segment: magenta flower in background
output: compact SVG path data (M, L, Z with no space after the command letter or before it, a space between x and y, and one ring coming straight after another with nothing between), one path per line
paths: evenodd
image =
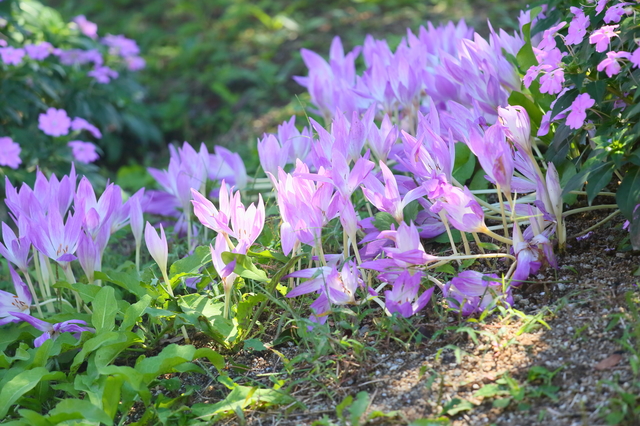
M71 122L71 130L76 131L86 130L94 136L95 138L100 139L102 135L99 129L95 126L91 124L85 119L79 117L75 117Z
M9 167L13 169L17 169L22 162L20 158L21 149L20 145L16 143L9 137L0 137L0 165Z
M601 13L604 9L608 1L609 0L598 0L595 10L596 11L596 15Z
M113 55L118 55L124 58L137 55L141 52L135 40L129 39L122 35L113 35L109 34L102 39L102 43L110 48L109 53Z
M32 296L27 285L23 282L10 264L9 265L9 270L14 284L15 294L0 290L0 326L12 322L18 322L21 320L13 313L29 313L32 300Z
M129 56L124 58L127 65L127 69L130 71L138 71L144 69L146 66L146 62L142 57L138 56Z
M0 56L3 62L8 65L19 65L22 61L25 54L25 50L21 48L15 48L10 46L6 47L0 48Z
M99 159L99 155L96 150L96 146L92 143L75 140L68 143L68 146L72 149L72 153L76 161L78 161L87 164L91 163Z
M90 38L95 39L97 38L97 28L98 30L97 24L87 20L84 15L80 15L73 18L72 22L76 23L81 33Z
M563 28L567 23L563 21L552 27L544 31L541 42L537 46L538 49L545 50L553 50L556 46L555 37L558 31Z
M69 129L71 125L71 121L64 109L49 108L46 113L41 113L39 116L39 129L43 131L47 135L55 137L67 135L69 133Z
M612 77L620 72L621 66L619 60L622 59L630 59L631 55L629 52L621 51L616 52L612 51L606 53L606 58L598 64L597 69L601 73L604 69L608 77Z
M602 52L606 51L609 47L610 39L615 36L617 36L615 30L619 25L618 24L614 25L604 26L599 29L592 32L589 38L589 44L596 44L595 48L597 52Z
M34 346L37 347L41 346L45 341L51 339L55 340L58 336L64 332L69 332L73 333L75 338L79 339L82 332L86 331L95 332L95 329L85 326L86 322L82 320L70 320L54 324L38 319L23 313L11 313L16 317L30 324L37 329L44 332L43 334L34 341Z
M567 117L566 122L567 126L573 129L577 129L582 127L586 118L586 109L591 108L595 104L595 100L592 99L588 93L583 93L578 95L570 107L570 111Z
M118 72L106 66L97 66L93 70L88 72L87 75L94 78L98 83L103 84L107 84L113 79L118 78L119 74Z
M24 46L26 53L31 59L39 61L46 59L53 51L53 47L50 43L46 42L42 42L37 44L29 44Z

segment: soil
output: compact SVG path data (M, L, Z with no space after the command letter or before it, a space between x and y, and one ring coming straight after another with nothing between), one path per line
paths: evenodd
M395 338L408 340L404 346L391 339L386 342L368 335L367 326L363 326L354 338L369 346L376 342L375 349L358 356L347 353L339 357L322 357L315 362L327 362L333 373L324 379L310 380L304 362L295 366L300 369L287 377L281 356L291 359L302 352L291 342L278 346L276 351L250 352L241 351L232 361L249 367L241 375L271 388L270 375L279 371L280 377L300 384L292 388L291 395L305 405L244 412L249 425L309 425L322 418L336 419L336 406L346 397L365 390L370 398L367 413L397 411L395 416L372 420L370 424L398 425L422 418L436 418L447 411L452 425L551 425L562 426L606 424L607 405L615 393L612 386L633 393L634 377L629 361L630 356L621 344L625 321L609 327L613 318L628 311L625 293L638 291L637 278L631 274L640 263L639 253L619 250L627 234L622 228L624 217L619 216L582 238L569 240L566 253L558 256L559 268L543 270L531 283L523 285L515 291L515 308L529 315L536 315L548 325L495 315L478 322L465 324L477 332L475 339L464 333L449 331L433 333L459 321L452 313L444 319L427 316L420 320L420 343L400 333ZM200 389L189 403L216 402L220 399L220 385L208 377L183 376L184 384L199 383ZM609 212L601 211L572 216L567 226L568 235L575 234L604 218ZM505 380L511 380L526 391L509 393ZM498 388L504 392L482 398L477 391ZM237 424L238 419L233 415L219 424ZM456 398L463 402L456 406Z

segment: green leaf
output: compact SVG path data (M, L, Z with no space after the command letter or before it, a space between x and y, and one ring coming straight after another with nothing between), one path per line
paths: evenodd
M122 338L122 334L117 332L105 332L96 335L96 336L87 340L83 345L82 349L74 358L74 360L70 368L71 373L77 372L78 368L90 353L105 345L118 341Z
M511 403L512 399L512 398L508 397L510 398L497 399L493 401L492 405L496 408L504 408L508 406Z
M113 288L105 285L98 293L92 303L93 310L92 323L96 330L97 335L98 334L104 331L111 331L115 326L115 318L118 311L118 307L116 301L115 292Z
M453 177L462 184L465 184L468 179L472 177L475 167L476 161L475 157L467 145L459 142L455 144L455 161L453 171Z
M203 404L205 403L194 404L191 408L193 414L203 421L209 421L217 415L224 413L233 412L238 409L241 410L253 404L260 403L267 406L282 405L289 404L296 400L281 391L270 389L260 389L253 387L236 385L225 399L215 404Z
M607 80L598 80L592 82L586 86L586 91L595 101L596 105L599 105L603 101L606 90L607 84Z
M602 163L598 165L590 172L586 188L588 203L590 205L599 192L610 182L615 168L615 164L610 162Z
M445 273L449 274L454 275L456 274L456 270L454 268L451 264L448 263L446 264L441 265L435 269L435 272L440 273Z
M234 272L243 278L249 279L261 282L266 282L270 281L266 273L262 270L256 267L247 255L228 252L223 252L221 255L223 262L228 265L230 263L235 259L236 261Z
M504 390L497 384L489 384L484 386L474 393L473 398L491 398L498 395L508 394L508 392Z
M238 333L237 327L231 320L225 319L223 315L224 303L212 299L205 295L193 294L180 297L178 303L183 313L178 315L184 322L198 328L219 343L226 346L231 342L235 341Z
M367 409L369 404L369 395L366 391L361 391L356 395L356 399L351 405L349 409L351 422L352 425L359 425L363 416Z
M140 300L127 308L124 314L124 319L120 327L120 331L131 331L134 326L140 321L143 314L150 304L152 299L148 294L145 294Z
M89 400L75 399L64 399L57 404L49 413L51 421L55 424L61 423L70 420L84 420L90 423L112 425L114 420L106 414L102 409L94 405Z
M389 230L392 228L392 224L397 230L398 224L394 217L390 214L386 212L379 212L374 215L374 219L372 223L376 228L376 229L380 231Z
M36 367L36 368L18 373L10 380L2 385L0 392L0 418L4 418L7 414L10 407L16 403L19 399L42 381L58 380L59 381L64 380L66 376L63 372L49 372L45 367Z
M257 252L249 251L248 254L249 256L254 257L261 257L263 258L277 260L283 263L287 263L290 259L286 256L281 253L269 251L270 250L265 250L261 252Z
M407 205L403 208L403 219L405 223L410 224L411 222L415 222L418 214L422 209L421 205L419 204L418 200L414 200Z
M121 376L102 376L104 382L102 396L102 405L103 409L112 420L116 415L120 406L122 384L124 384L124 378Z
M474 408L474 404L469 401L462 399L458 398L454 398L444 406L442 410L442 414L446 414L452 416L453 416L461 412L470 410Z
M248 339L244 341L243 349L246 351L246 350L257 351L263 351L267 350L267 349L262 342L258 339L253 338L255 339Z
M157 356L146 358L136 363L135 370L141 374L144 383L148 385L153 380L160 375L173 372L175 367L185 363L190 362L199 357L207 357L213 365L220 370L219 367L224 365L224 360L221 355L209 348L202 348L197 350L193 345L181 345L171 344L163 349Z
M208 256L210 259L210 248L207 246L197 246L192 255L186 257L175 262L171 265L169 273L170 280L172 285L182 276L191 276L199 273L199 269L206 263Z
M616 201L623 215L629 220L633 220L633 212L637 204L640 204L640 167L634 166L628 169L620 185L616 194Z
M135 295L139 298L142 298L145 294L149 294L149 291L140 285L140 280L138 274L135 270L135 264L126 271L117 271L113 270L95 271L95 278L101 280L113 283Z
M410 425L407 426L447 426L451 424L449 419L446 417L440 417L436 419L419 419L414 421L408 424Z

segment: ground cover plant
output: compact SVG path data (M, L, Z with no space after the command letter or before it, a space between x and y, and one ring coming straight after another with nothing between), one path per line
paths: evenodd
M596 384L608 392L602 405L587 408L588 401L573 393L571 405L583 406L583 423L634 424L638 418L638 289L624 286L624 305L611 312L590 291L578 288L553 303L537 287L567 288L566 275L584 266L571 263L572 250L624 214L627 237L618 248L623 256L638 246L640 224L636 109L633 105L638 75L635 13L638 5L603 1L582 7L558 1L521 12L519 30L511 33L492 27L486 40L463 22L425 25L391 48L386 40L370 37L347 53L339 36L328 46L329 58L305 48L300 53L309 71L294 80L308 91L313 106L305 116L293 117L256 142L261 169L251 178L239 154L220 146L171 146L168 166L147 169L157 186L129 192L110 182L99 196L93 183L72 165L64 176L37 171L33 184L5 180L5 202L10 218L2 224L0 252L6 260L6 287L0 293L0 419L7 424L162 424L261 423L260 409L275 423L352 424L471 424L470 413L483 408L497 410L506 422L544 402L566 397L558 381L571 368L559 361L578 350L590 323L607 330L620 349L594 366L597 371L610 371L626 356L629 368ZM501 370L500 375L469 378L453 398L447 392L451 375L433 368L436 363L463 366L474 354L500 361L504 353L518 359L518 371ZM377 387L360 390L415 362L419 348L429 352L415 375L425 393L407 391L399 401L376 410ZM550 329L549 321L567 314L571 310L573 340L548 349L568 351L540 365L530 363L538 352L532 337ZM62 138L59 128L74 126L62 109L51 108L38 123L45 134ZM123 59L135 57L132 42L101 40ZM317 410L305 391L310 387L322 387L327 409ZM254 371L260 353L271 353L280 366ZM592 226L575 227L572 218L596 213L605 209ZM6 166L20 168L21 152L8 144ZM541 422L549 415L562 422L562 406L533 412ZM18 47L6 45L2 59L8 70ZM592 306L607 315L580 324ZM75 24L93 35L86 17ZM85 121L77 131L99 131ZM354 368L368 372L355 384ZM339 388L352 390L338 399ZM402 409L413 404L423 411ZM391 355L377 353L383 345Z

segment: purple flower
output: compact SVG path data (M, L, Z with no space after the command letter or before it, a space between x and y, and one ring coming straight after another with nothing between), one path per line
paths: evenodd
M603 19L605 23L616 23L620 22L622 15L629 15L633 13L633 11L629 11L625 10L625 6L629 5L632 3L622 2L624 3L619 3L608 8Z
M621 51L616 52L612 51L608 51L606 55L607 57L597 65L597 70L601 72L601 71L605 70L608 77L612 77L620 72L621 67L619 59L630 59L631 55L629 52Z
M93 70L88 72L87 75L94 78L97 82L101 84L105 84L109 83L113 79L118 78L119 74L118 72L106 66L98 66Z
M67 267L69 262L76 259L75 254L80 236L84 218L82 212L76 211L73 215L69 213L65 224L62 216L57 208L49 208L48 214L43 217L42 213L38 213L35 218L29 218L29 237L36 248L42 253L53 260L59 263L62 267Z
M609 47L610 39L615 36L617 36L615 30L619 25L617 24L615 25L604 26L599 29L592 32L589 38L590 44L596 44L595 48L597 52L602 52L606 51Z
M124 58L127 65L128 70L131 71L138 71L144 69L146 65L146 61L141 57L137 56L129 56Z
M590 18L584 15L584 13L580 8L571 7L570 10L575 16L571 22L568 30L568 34L565 38L565 45L576 45L581 43L584 38L586 34L586 30L590 24Z
M461 313L465 316L481 312L494 303L503 303L509 306L513 303L510 286L505 290L497 275L493 274L485 275L479 272L467 270L462 272L445 285L443 292L444 297L450 299L449 304L452 309ZM485 277L490 279L485 281Z
M97 24L87 20L84 15L80 15L73 18L72 22L76 23L81 33L90 38L95 39L97 38Z
M159 267L163 275L166 275L168 258L168 246L167 241L163 227L160 224L160 237L154 227L148 222L146 222L145 231L145 240L147 248L150 254Z
M19 65L22 61L25 54L25 50L21 48L15 48L10 46L6 47L0 48L0 56L3 62L8 65Z
M390 314L397 313L403 317L407 318L413 315L424 307L429 301L435 288L434 286L425 291L418 298L418 292L420 288L420 283L422 275L421 270L412 275L409 271L404 270L393 283L392 290L385 291L385 305Z
M135 40L129 39L122 35L113 35L109 34L102 39L102 43L109 47L109 53L113 55L118 55L124 58L137 55L141 52Z
M0 243L0 254L10 262L16 265L21 271L26 272L28 265L28 261L31 244L30 239L25 235L18 238L14 232L9 226L2 222L2 235L4 244ZM26 231L26 224L25 219L20 215L18 219L21 230L21 234Z
M596 11L596 15L601 13L604 9L608 1L609 0L598 0L595 10Z
M506 135L518 148L523 150L526 152L531 152L531 145L530 138L531 128L529 116L524 108L520 106L510 106L510 105L505 108L498 108L499 117L504 129Z
M96 146L92 143L75 140L68 142L68 146L72 149L72 153L76 161L78 161L87 164L91 163L95 161L99 158L99 154L96 151Z
M43 131L47 135L55 137L67 135L71 125L71 121L65 110L61 109L49 108L46 113L41 113L39 116L39 129Z
M56 49L53 53L58 56L61 63L69 66L86 64L92 61L97 68L102 65L104 61L100 52L94 48L86 51L81 49L72 49L68 50Z
M514 223L513 240L514 244L513 248L517 259L517 265L512 278L512 285L517 286L531 275L537 273L543 263L547 263L554 267L557 266L555 257L553 251L552 245L547 236L542 233L537 235L527 242L523 236L518 225Z
M13 169L17 169L22 162L20 158L21 149L20 145L16 143L9 137L0 137L0 165L9 167Z
M543 50L550 50L556 47L555 37L558 31L563 28L567 24L564 21L544 31L542 39L536 48Z
M20 278L9 263L9 270L14 284L15 294L0 290L0 326L12 322L18 322L21 320L14 313L29 313L32 300L32 296L27 286Z
M71 122L71 130L76 131L86 130L94 136L95 138L100 139L102 135L99 129L84 119L79 117L75 117Z
M26 322L27 322L37 329L44 332L43 334L34 341L34 346L37 347L41 346L45 341L50 339L55 340L58 336L64 332L72 332L77 339L80 339L80 334L85 331L91 332L95 332L94 328L83 326L87 323L82 320L70 320L60 323L52 324L23 313L13 313L13 315Z
M566 125L573 129L577 129L581 128L586 118L586 109L591 108L595 104L595 100L592 99L588 93L583 93L578 95L570 107L570 111L567 117L566 121Z
M629 58L630 62L632 63L634 67L640 67L640 48L637 48L631 55Z
M50 43L46 42L42 42L36 45L32 44L25 45L24 48L28 56L35 60L40 61L45 59L53 52L53 47Z
M556 94L562 92L562 85L564 82L564 70L561 68L557 68L550 71L543 75L540 79L540 93Z

